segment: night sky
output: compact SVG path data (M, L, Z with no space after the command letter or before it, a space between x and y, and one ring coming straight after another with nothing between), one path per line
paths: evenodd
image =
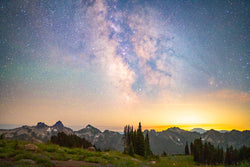
M84 126L89 123L99 127L108 127L119 130L126 124L132 124L137 125L140 120L145 127L159 129L170 126L178 126L188 129L195 127L222 129L250 129L250 14L250 1L223 1L219 0L189 1L157 0L153 1L135 0L128 1L122 0L45 0L41 1L13 0L1 0L0 7L0 124L23 124L33 125L40 120L50 125L60 120L67 126Z

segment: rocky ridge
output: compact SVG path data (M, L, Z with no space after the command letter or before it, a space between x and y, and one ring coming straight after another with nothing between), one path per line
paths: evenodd
M225 149L227 145L231 145L238 148L244 145L250 146L250 130L240 131L234 130L227 132L222 132L214 130L209 130L201 134L196 132L187 131L176 127L174 127L160 132L156 132L155 130L144 130L144 136L147 132L149 133L150 145L152 150L154 154L162 154L164 150L167 154L180 154L184 153L184 148L187 141L189 144L197 138L200 138L204 141L211 142L213 145L222 147ZM67 134L74 134L80 137L84 138L90 142L98 148L102 150L114 150L123 151L123 136L121 133L107 130L103 132L96 128L90 125L88 125L80 130L74 132L72 129L65 127L61 121L57 121L53 126L49 126L44 123L40 122L35 126L23 126L18 128L6 130L0 130L0 135L4 134L5 138L24 140L34 140L38 142L46 142L50 139L52 135L57 135L58 132L63 132Z

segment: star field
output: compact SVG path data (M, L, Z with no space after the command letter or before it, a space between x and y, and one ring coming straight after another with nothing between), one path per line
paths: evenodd
M52 122L61 118L67 124L78 124L93 122L99 125L107 124L114 126L120 126L128 121L128 115L135 115L131 122L145 121L145 125L182 124L224 124L230 127L250 128L250 123L245 119L250 117L250 62L249 33L250 3L246 1L152 1L134 0L130 1L108 0L75 0L63 1L59 0L51 1L44 0L34 1L12 1L2 0L0 4L0 51L0 123L23 123L30 124L39 121ZM178 113L182 115L188 114L199 116L187 121L182 117L177 117ZM239 125L233 124L233 116L237 113L236 119L243 123ZM219 118L214 117L219 112ZM103 120L104 115L107 119Z

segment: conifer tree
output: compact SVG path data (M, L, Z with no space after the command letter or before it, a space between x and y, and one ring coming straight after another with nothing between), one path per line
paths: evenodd
M133 140L133 127L129 126L131 125L126 125L124 128L124 153L129 153L130 145L131 142L133 146L134 145Z
M208 153L209 155L208 151L209 152L208 148L208 144L206 141L204 145L204 151L203 149L204 155L203 153L204 157L203 160L205 161L202 163L208 164L207 160L208 162L208 155L209 157Z
M128 126L127 124L124 128L124 153L128 153L129 143L128 136L129 138L128 133Z
M129 143L132 143L133 145L133 134L134 136L133 130L133 126L132 126L129 133Z
M152 155L152 153L149 142L148 130L145 137L145 157L147 157Z
M141 123L139 121L139 124L136 137L136 148L138 148L134 151L136 151L135 153L139 155L144 156L145 154L145 146L144 135L143 135L141 127Z
M232 158L233 156L232 161L233 166L234 165L238 165L239 159L239 151L237 149L233 149L233 153Z
M58 136L52 136L51 138L51 142L55 144L59 144L58 145L72 148L73 147L87 148L91 146L92 146L92 144L83 138L81 138L75 135L67 135L63 132L60 132L56 135Z
M134 143L130 142L128 154L131 156L134 156L134 149L133 144Z
M203 161L203 145L201 139L202 138L198 139L195 139L194 142L194 161L202 163Z
M250 147L246 147L244 144L243 147L242 146L239 150L239 161L248 160L250 161Z
M227 146L226 150L225 163L228 165L232 165L232 149Z
M223 148L220 148L219 151L219 159L218 163L221 164L224 162L224 152Z
M191 141L190 146L191 155L194 155L194 146L192 142Z
M208 164L215 165L216 164L215 160L216 162L215 158L216 154L216 150L213 145L209 142L207 144L208 151L207 152L207 158L206 160L204 156L204 161Z
M133 135L133 142L134 150L136 150L136 140L137 132L138 131L134 130Z
M138 129L134 131L133 130L133 126L127 125L124 128L124 153L128 154L132 156L134 156L134 152L135 153L139 155L147 157L153 155L153 154L150 147L149 140L148 131L145 137L144 139L144 137L141 126L141 123L139 123Z
M190 146L193 147L193 151L194 161L205 164L212 165L222 164L229 165L238 165L243 161L249 161L250 159L250 147L248 147L244 146L239 149L234 149L233 146L227 147L229 146L227 146L224 159L224 152L222 147L221 149L218 145L216 149L210 142L205 142L205 144L202 143L201 139L195 139L194 144L191 143Z

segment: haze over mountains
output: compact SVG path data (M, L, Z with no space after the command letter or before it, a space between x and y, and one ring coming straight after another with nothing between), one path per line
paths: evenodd
M197 128L190 131L183 130L177 127L175 127L159 132L154 131L156 130L145 130L143 134L149 133L149 137L151 148L154 154L162 154L164 150L169 154L180 154L184 153L184 149L186 142L190 143L195 139L201 137L203 141L207 141L211 143L216 146L218 145L224 148L228 145L232 145L234 148L238 148L244 145L249 146L250 144L250 130L240 131L234 130L226 132L226 131L218 132L220 131L210 130L206 131L200 128ZM52 135L55 135L59 132L63 132L67 134L75 134L80 137L82 137L89 141L98 148L102 150L116 150L123 151L123 136L121 133L107 130L103 131L103 132L93 126L89 125L77 131L73 131L71 128L65 127L61 121L57 121L53 126L49 126L44 123L40 122L35 126L23 126L18 128L12 129L0 129L0 135L4 134L5 138L24 140L32 140L38 142L46 142L50 139Z
M190 130L190 132L196 132L202 134L206 132L207 132L207 130L200 128L192 128L194 129ZM220 133L226 133L230 131L227 130L219 130Z

